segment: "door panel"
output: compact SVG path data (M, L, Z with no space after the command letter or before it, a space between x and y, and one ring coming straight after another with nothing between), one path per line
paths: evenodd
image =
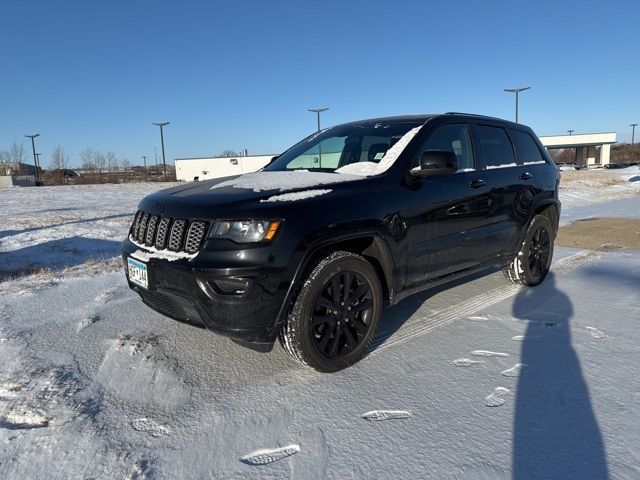
M462 172L423 179L419 188L413 191L407 191L407 210L400 212L406 226L407 238L407 257L408 273L405 286L408 287L476 265L484 256L483 232L491 206L489 192L482 172Z

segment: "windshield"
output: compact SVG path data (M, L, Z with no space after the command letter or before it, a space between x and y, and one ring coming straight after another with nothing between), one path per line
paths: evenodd
M360 175L370 175L380 173L388 169L422 125L422 121L401 123L350 124L329 128L310 136L287 151L264 169L268 171L280 171L303 170L322 172L331 172Z

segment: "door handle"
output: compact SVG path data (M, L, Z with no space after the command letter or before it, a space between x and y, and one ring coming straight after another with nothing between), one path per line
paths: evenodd
M521 174L519 178L522 180L528 180L534 177L533 176L530 172L525 172Z
M478 180L472 180L468 185L469 188L473 188L476 189L486 185L486 183L485 181L481 179L476 179Z

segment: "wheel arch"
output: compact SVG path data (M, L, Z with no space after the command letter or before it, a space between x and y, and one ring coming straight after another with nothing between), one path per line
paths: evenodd
M374 230L357 234L331 235L331 237L309 243L301 242L306 245L302 254L302 259L297 262L297 268L279 312L276 324L279 327L285 319L288 311L300 288L301 283L320 260L335 251L345 251L360 255L370 263L378 275L383 293L384 307L391 305L396 293L394 281L395 268L391 251L382 233Z
M548 218L551 224L554 228L554 238L557 234L559 226L560 214L560 210L559 205L555 202L547 202L537 206L531 219L537 215L542 215Z
M394 268L391 253L386 243L380 235L376 233L370 233L357 236L331 241L324 243L309 251L306 257L305 266L302 277L306 274L307 270L313 269L315 265L323 258L335 251L345 251L359 255L366 259L373 267L378 274L383 291L384 301L385 306L389 305L390 300L395 293L392 279L394 278L393 271Z

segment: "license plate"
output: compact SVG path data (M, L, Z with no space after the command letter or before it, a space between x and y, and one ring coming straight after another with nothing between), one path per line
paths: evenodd
M127 258L128 266L129 280L134 283L146 289L148 288L147 265L131 258Z

